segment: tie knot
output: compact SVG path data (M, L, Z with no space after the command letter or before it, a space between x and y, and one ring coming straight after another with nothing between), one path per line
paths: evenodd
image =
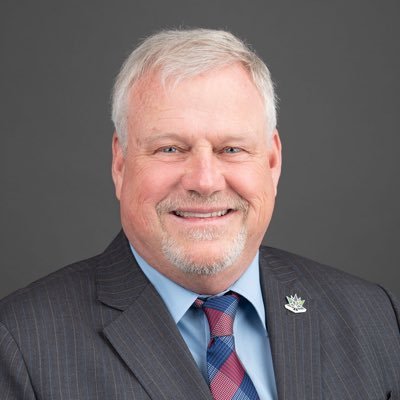
M228 336L233 335L233 323L239 303L239 295L233 292L228 292L230 293L222 296L211 297L206 300L196 299L194 303L195 307L203 309L209 323L211 338L219 336Z

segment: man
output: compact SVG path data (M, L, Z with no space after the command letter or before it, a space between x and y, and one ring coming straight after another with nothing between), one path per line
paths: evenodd
M260 59L239 40L226 31L200 30L165 31L148 38L127 59L116 81L113 99L113 119L116 130L113 140L112 174L121 210L122 231L102 255L69 266L11 295L0 303L0 389L4 399L351 399L400 399L400 354L399 309L395 299L382 288L315 262L276 249L260 247L272 214L281 167L281 146L276 124L274 92L268 69Z

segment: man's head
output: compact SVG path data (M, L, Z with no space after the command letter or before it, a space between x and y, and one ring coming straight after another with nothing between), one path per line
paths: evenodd
M183 286L198 292L216 293L225 289L241 275L254 257L271 218L280 170L280 141L275 127L276 119L274 92L268 69L258 57L230 33L210 30L164 31L147 39L127 59L117 79L114 91L113 118L116 129L113 145L113 177L121 207L122 224L127 237L141 256L159 271Z

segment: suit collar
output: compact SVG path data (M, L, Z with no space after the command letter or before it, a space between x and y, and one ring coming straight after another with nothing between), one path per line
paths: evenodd
M279 400L293 400L301 398L312 400L321 399L320 337L319 332L319 321L316 300L316 294L311 290L304 277L299 274L295 259L291 259L287 253L268 248L262 248L260 252L260 262L261 282L266 308L267 325L270 342L277 388ZM304 307L308 310L304 313L296 314L287 310L284 306L287 302L285 297L296 294L306 301Z
M136 299L149 283L137 264L129 248L129 243L122 230L113 241L100 256L96 270L96 281L97 299L104 304L122 311L128 308Z
M101 256L97 270L96 283L98 300L104 304L122 311L116 319L104 328L103 332L111 344L142 385L152 399L176 399L211 400L211 394L205 381L195 363L188 348L161 298L138 266L130 250L128 241L122 231Z

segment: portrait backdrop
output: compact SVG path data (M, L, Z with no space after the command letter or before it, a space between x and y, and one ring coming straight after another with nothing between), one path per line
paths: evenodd
M251 44L270 68L279 98L278 127L283 145L283 169L274 216L264 242L305 256L379 283L400 295L399 263L400 213L399 157L400 139L399 129L400 101L399 2L395 0L278 1L201 1L193 0L153 1L62 1L39 0L35 2L3 0L0 5L1 55L0 93L1 109L1 208L0 297L69 263L100 253L120 229L119 214L110 173L112 126L110 119L110 93L114 79L124 59L143 37L163 28L202 27L227 29Z

